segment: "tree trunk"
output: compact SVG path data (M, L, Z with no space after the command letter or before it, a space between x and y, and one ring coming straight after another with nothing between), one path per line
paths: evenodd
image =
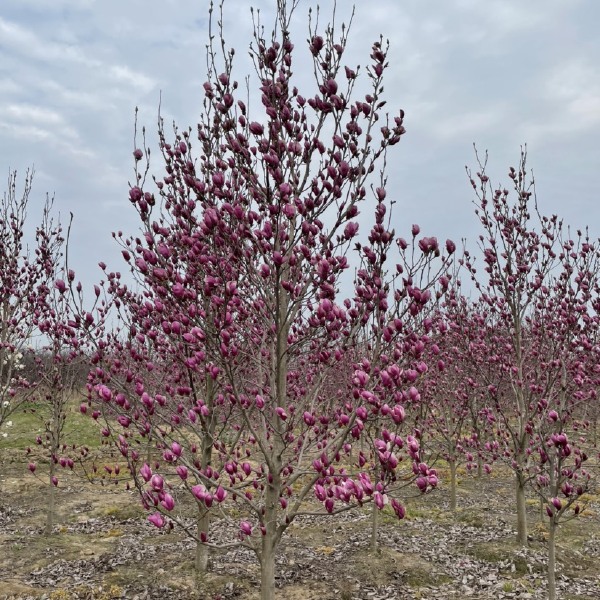
M554 517L550 519L549 529L548 546L548 600L556 600L557 597L556 592L556 576L555 572L556 564L556 550L555 537L557 525L555 521Z
M527 546L527 524L526 503L524 483L521 476L517 473L516 478L516 493L517 515L517 543L522 546Z
M275 600L275 552L286 526L279 527L279 500L282 489L281 477L283 452L285 448L284 441L285 428L281 420L274 416L271 422L273 429L273 439L262 439L265 446L270 446L267 462L268 468L264 510L261 524L264 528L259 559L261 568L261 600ZM272 349L274 358L271 384L275 393L272 399L278 406L284 406L287 401L288 351L288 340L291 324L289 312L290 298L279 282L290 278L290 266L286 262L281 269L277 269L277 283L274 289L275 311L274 318L276 335ZM279 249L278 241L275 249Z
M372 502L372 511L371 528L370 549L373 554L377 553L379 551L378 540L378 516L379 510L374 502Z
M455 513L457 506L457 477L456 473L457 469L456 461L452 458L449 462L450 468L450 510Z
M276 471L272 475L272 481L267 484L267 489L265 497L265 508L263 524L265 528L265 532L262 538L260 561L261 567L261 600L274 600L275 596L275 553L282 533L278 529L278 517L279 497L281 489L279 473L279 465L276 465Z
M55 496L56 490L52 480L55 474L55 470L56 466L53 459L51 457L49 471L49 485L47 501L47 509L45 531L45 535L50 536L53 530L55 518Z
M209 548L200 541L202 532L208 536L210 520L210 514L209 510L199 505L198 507L197 526L197 533L198 539L196 547L195 562L195 568L198 573L207 573L209 565ZM201 456L201 466L204 471L211 463L212 457L212 436L213 430L209 429L210 435L205 435L202 441ZM208 392L212 392L212 383L207 384L207 397L212 399ZM212 381L209 377L209 381Z
M539 506L540 514L539 512L540 520L543 523L547 517L547 515L545 509L546 504L544 500L541 496L539 502Z
M198 507L197 526L197 533L198 539L196 545L195 562L194 566L197 573L205 573L208 571L209 555L209 548L204 544L200 542L201 534L204 533L208 535L210 517L208 509Z
M483 475L483 460L481 456L482 455L478 455L477 460L477 479L481 479Z
M275 600L275 541L268 532L263 538L262 542L261 561L261 600Z

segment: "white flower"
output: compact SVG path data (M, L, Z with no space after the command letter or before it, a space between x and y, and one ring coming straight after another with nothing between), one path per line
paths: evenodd
M3 400L2 407L5 408L6 408L10 406L10 401L6 400L4 402Z
M13 422L11 421L7 421L5 425L7 426L5 427L11 427L13 426Z
M8 436L8 434L6 433L2 433L2 437L5 438L9 437Z

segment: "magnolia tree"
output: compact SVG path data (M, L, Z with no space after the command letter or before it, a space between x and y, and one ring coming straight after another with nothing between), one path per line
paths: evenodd
M540 418L532 423L534 445L539 453L539 462L532 467L534 488L545 506L549 521L549 555L548 570L550 599L556 598L555 581L555 535L560 522L578 515L582 507L581 496L588 488L591 474L587 469L587 433L578 418L584 406L595 401L596 385L594 374L598 358L597 348L593 348L589 340L598 326L598 246L591 243L588 237L578 232L575 240L562 241L558 257L564 265L551 282L551 292L545 303L541 301L527 320L528 333L539 343L532 354L539 363L540 369L553 372L553 377L542 380L544 389L539 390L543 395L536 407Z
M486 279L478 279L472 264L468 263L482 298L496 317L491 325L493 344L488 347L487 358L497 366L497 381L488 387L494 401L491 411L496 422L496 451L515 472L518 525L518 542L527 543L525 489L532 484L546 504L550 520L549 590L551 599L555 597L554 568L554 532L562 515L579 513L577 500L586 488L589 475L585 470L585 454L578 446L581 440L571 435L578 425L572 421L579 404L593 395L591 374L595 366L596 354L585 350L587 341L597 327L598 265L598 248L583 234L578 231L574 241L566 236L558 217L542 217L537 211L532 180L528 178L525 162L526 157L523 153L518 170L511 169L509 174L517 197L513 205L506 190L491 191L484 163L472 184L478 195L477 212L485 233L480 240L486 266Z
M201 264L191 264L187 272L187 293L181 294L178 287L165 288L160 268L173 272L179 259L157 261L151 271L144 274L142 285L146 288L142 294L135 294L119 283L115 274L108 274L109 292L116 295L120 319L126 326L127 336L119 336L113 331L108 338L108 345L93 358L103 366L92 372L89 387L90 393L98 393L103 401L101 409L93 412L95 419L103 412L107 424L103 435L117 434L119 451L127 460L137 486L142 492L145 505L149 508L153 503L146 493L147 471L138 472L140 460L147 465L163 465L162 470L178 477L183 476L191 488L202 483L202 479L195 476L194 470L220 473L225 466L216 450L235 445L241 429L240 420L234 416L235 404L226 399L227 388L220 366L220 324L230 317L228 304L213 303L205 289L205 278L212 271L203 269ZM159 236L158 247L179 254L182 231L172 222ZM197 505L197 539L207 541L211 502ZM205 571L208 563L208 545L198 543L195 568ZM166 511L174 508L168 495L161 505ZM148 257L148 251L137 244L132 250ZM162 517L155 516L153 523L163 524ZM130 250L124 250L125 256L130 261ZM230 290L235 288L233 280L229 280Z
M368 303L369 317L363 329L364 338L356 352L363 357L362 363L355 363L354 384L362 383L363 391L353 390L354 397L361 402L368 401L370 409L364 436L369 442L366 451L360 450L358 467L369 468L376 481L391 491L397 491L414 480L422 493L437 486L437 473L425 463L421 445L421 431L417 426L423 405L419 389L429 370L424 358L429 350L433 321L428 315L447 289L450 279L447 273L448 257L455 252L455 244L448 240L445 249L447 257L443 259L437 239L432 237L419 237L420 227L412 225L410 243L403 238L396 238L386 219L385 181L381 181L375 224L368 237L369 244L359 248L362 252L362 264L357 273L358 284L356 290L359 301ZM387 495L375 494L372 516L371 549L377 549L377 517L379 509L388 502ZM389 272L389 257L395 245L400 256L393 272ZM400 519L404 514L404 508L392 499L392 506ZM405 470L398 467L405 451L411 459Z
M60 262L60 254L62 241L59 228L54 226L50 217L52 201L46 200L39 224L35 230L35 237L30 251L24 238L29 221L27 217L33 176L33 171L26 173L22 194L17 193L17 175L14 171L9 174L8 191L4 194L0 204L0 427L16 411L24 407L35 390L35 377L27 379L23 371L26 362L30 363L32 336L36 333L32 315L45 302L53 283L53 276L56 265Z
M395 287L384 267L390 257L376 246L390 246L394 233L382 223L386 210L385 178L369 192L369 177L404 133L403 112L391 118L383 114L383 75L387 65L387 46L381 39L373 44L366 75L369 91L353 101L359 70L343 65L348 29L337 40L331 27L322 36L311 28L308 44L316 86L306 97L294 85L290 21L297 3L279 2L276 27L268 39L257 20L252 48L263 112L250 114L232 74L233 51L226 50L221 33L223 64L218 66L212 36L209 47L209 78L204 87L204 110L195 136L175 130L170 142L161 127L161 148L167 175L155 180L158 193L149 190L144 171L138 173L128 195L141 218L143 235L136 239L123 238L124 255L142 288L132 294L113 273L109 289L127 327L97 348L89 400L117 418L106 427L127 459L145 505L155 511L148 519L159 528L178 523L206 547L220 544L207 519L194 530L177 506L192 498L201 515L233 503L236 511L219 511L222 518L233 520L235 534L228 542L252 548L261 564L261 598L274 598L275 552L285 531L302 514L333 514L355 504L373 502L381 509L388 501L401 518L404 509L392 495L399 449L406 448L423 491L436 484L435 474L420 460L418 439L397 434L406 401L419 401L410 384L418 378L397 363L420 342L418 336L399 343L405 305L416 314L428 303L437 267L428 268L441 252L434 237L415 240L414 270ZM378 468L375 478L351 447L363 437L371 420L378 422L375 446ZM363 266L353 279L349 274L351 247L359 234L359 208L376 216L368 244L355 247ZM380 338L389 346L389 355L372 360ZM150 456L138 451L140 436L156 449ZM140 162L149 152L135 149L135 159ZM366 355L362 354L364 339L370 340ZM342 289L355 288L345 299ZM399 239L401 252L409 245Z
M0 207L0 288L2 292L0 299L0 425L4 424L11 414L25 402L30 394L30 384L20 373L24 367L23 355L27 353L34 328L30 316L36 301L36 294L44 292L51 277L51 271L55 256L52 233L48 227L47 217L51 203L46 204L36 240L36 252L33 258L22 240L26 229L27 210L33 177L33 173L27 172L23 192L20 198L17 192L17 171L10 171L8 178L8 191L4 193Z
M456 509L457 466L464 461L468 472L475 470L478 477L491 472L491 466L484 460L486 456L493 462L497 457L489 443L496 418L490 408L498 381L498 372L496 362L490 358L488 348L496 342L490 335L495 318L489 306L481 301L474 302L462 294L461 283L455 273L454 282L435 316L434 354L431 358L436 367L433 377L428 378L425 405L428 411L427 429L433 434L432 446L448 461L450 473L450 510ZM459 264L469 263L469 252L459 260Z
M35 353L34 365L31 369L37 383L33 398L34 404L29 410L39 418L41 430L35 441L38 451L27 450L33 456L28 468L33 474L48 484L47 502L46 535L52 534L56 518L56 488L59 484L59 471L63 469L72 470L76 464L84 467L89 451L87 447L74 444L66 430L67 418L77 394L83 394L90 359L83 341L90 336L83 336L83 332L92 333L97 326L90 312L81 319L81 304L70 291L75 278L74 271L56 264L52 267L53 285L39 301L30 318L39 336L39 341ZM57 243L66 250L66 240L62 238L60 224L52 228L57 234ZM82 286L79 282L76 287L77 293L81 296ZM44 468L39 463L41 457Z

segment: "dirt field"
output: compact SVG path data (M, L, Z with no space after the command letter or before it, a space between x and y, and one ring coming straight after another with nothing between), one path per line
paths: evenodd
M284 540L279 557L279 597L289 600L311 600L464 599L545 598L545 528L534 500L530 500L530 547L524 551L514 546L514 516L504 510L504 504L511 506L512 484L508 476L494 476L479 481L463 475L459 490L459 508L454 515L449 512L445 487L430 495L409 501L406 520L399 522L385 511L380 518L380 552L375 555L369 551L370 509L356 509L333 519L306 519L295 523ZM213 555L210 574L198 578L193 571L194 544L180 532L161 533L146 522L135 493L112 486L92 486L73 477L58 488L58 524L52 537L43 537L45 489L27 472L23 451L0 449L2 463L0 509L0 599L48 598L54 600L99 599L257 599L259 572L255 556L242 549ZM559 597L564 600L600 599L600 499L592 495L585 516L565 524L559 533ZM220 522L212 524L217 537Z

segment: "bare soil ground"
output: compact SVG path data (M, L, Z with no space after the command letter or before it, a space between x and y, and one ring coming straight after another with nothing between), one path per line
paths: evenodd
M511 510L513 494L511 481L507 474L478 479L463 476L459 490L459 508L454 515L448 510L447 491L443 486L431 495L410 500L406 519L400 522L385 511L380 517L380 551L374 554L369 551L370 508L351 510L335 518L306 518L294 523L284 540L278 559L278 596L290 600L491 599L545 599L546 530L535 501L530 500L530 546L523 550L514 545L515 520ZM162 533L147 523L136 494L120 487L91 485L72 477L58 487L58 524L52 536L43 536L45 487L28 473L22 451L4 449L0 451L0 599L103 600L119 599L213 600L258 599L259 570L255 556L241 548L213 555L210 574L199 577L193 571L194 544L181 532ZM600 498L591 495L585 515L564 525L559 532L559 597L564 600L600 599ZM213 523L214 536L218 536L220 522Z

